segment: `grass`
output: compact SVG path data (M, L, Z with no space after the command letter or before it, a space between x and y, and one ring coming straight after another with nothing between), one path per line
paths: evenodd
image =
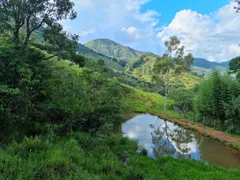
M51 140L42 137L30 138L25 138L23 142L19 143L13 143L4 149L0 149L0 179L60 179L69 179L96 180L100 179L109 180L121 179L138 180L144 179L149 180L161 179L172 180L178 179L179 180L193 179L206 180L211 179L226 180L230 179L232 180L239 179L239 170L231 169L227 169L213 165L207 165L201 162L190 160L178 160L171 157L161 157L155 160L146 156L137 153L137 142L132 141L120 136L98 137L94 137L81 133L75 133L70 136L63 138L56 137Z
M173 104L173 101L171 100L167 100L168 107L168 111L164 111L163 106L164 101L163 97L155 93L145 92L138 90L126 85L123 85L123 90L125 97L125 103L127 108L126 108L128 112L132 112L149 113L154 112L163 113L168 115L172 117L179 117L179 115L173 111L171 110L170 110Z
M201 135L206 137L210 137L210 135L209 134L205 132L201 132Z

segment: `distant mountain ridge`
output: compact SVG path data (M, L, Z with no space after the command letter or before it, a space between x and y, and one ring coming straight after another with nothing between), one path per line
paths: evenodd
M124 46L118 43L108 39L97 39L88 42L84 44L87 47L97 52L107 56L116 58L120 59L124 61L129 61L127 60L135 58L143 54L145 54L145 52L142 52L134 49L127 46Z
M109 39L96 39L88 42L84 44L80 44L78 50L79 53L88 57L94 60L103 59L107 66L118 71L123 71L127 70L134 69L144 64L145 65L141 68L137 70L140 71L144 74L144 71L148 71L152 68L146 66L153 66L152 61L148 62L147 61L157 55L136 50L130 47L122 45ZM192 68L192 72L196 75L201 77L205 77L209 75L213 69L214 69L220 72L224 72L228 69L229 61L221 63L211 62L203 58L195 58L193 64Z
M223 67L228 68L229 62L231 61L222 62L224 63L211 62L203 58L195 58L193 64L195 66L204 68L208 69L212 69L218 66L222 66Z

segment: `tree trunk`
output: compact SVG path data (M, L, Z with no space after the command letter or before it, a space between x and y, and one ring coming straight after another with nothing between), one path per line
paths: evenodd
M214 130L216 126L216 119L214 119Z
M187 115L187 111L185 110L183 110L184 113L184 117L185 119Z
M205 115L203 118L203 125L205 125Z
M166 110L167 101L167 97L165 95L164 97L164 110Z

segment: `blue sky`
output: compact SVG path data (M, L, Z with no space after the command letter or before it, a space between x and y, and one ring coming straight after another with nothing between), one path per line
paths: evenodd
M209 14L217 10L230 2L229 0L152 0L151 2L147 3L142 7L141 11L143 12L149 10L147 9L151 9L160 13L161 15L161 20L160 25L164 25L170 23L176 14L178 12L184 9L190 9L194 11L196 11L202 14Z
M195 57L199 57L218 62L225 61L240 55L240 48L238 45L240 42L240 13L237 15L233 8L237 4L233 1L229 0L139 0L73 0L75 3L75 8L78 13L78 17L73 21L64 21L63 24L66 31L80 35L80 42L84 43L91 40L101 38L108 38L122 44L142 51L151 52L161 55L165 50L163 43L170 37L174 35L178 36L185 48L186 52L192 53Z

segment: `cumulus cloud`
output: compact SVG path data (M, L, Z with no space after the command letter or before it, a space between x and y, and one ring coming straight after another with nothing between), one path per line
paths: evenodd
M148 38L151 36L155 37L157 32L153 33L158 22L159 13L150 9L145 12L141 12L141 7L152 0L80 0L72 0L75 4L75 9L78 13L78 17L73 21L63 21L64 29L73 33L81 35L81 42L85 42L97 38L108 38L117 41L126 45L133 45L144 38Z
M147 30L141 29L135 28L137 27L130 26L130 27L126 29L127 28L123 28L122 31L123 32L126 34L126 38L127 37L131 40L135 41L143 39L147 39L147 38L151 37L153 32L152 33L151 29Z
M177 13L175 17L169 25L165 27L162 31L158 33L157 37L161 39L163 42L171 36L173 35L177 35L185 46L187 52L193 53L195 57L202 57L207 59L211 61L225 61L240 55L240 48L238 45L240 42L240 33L239 35L240 27L240 15L235 13L234 9L233 11L234 2L233 2L221 8L216 12L206 15L190 10L183 10Z

